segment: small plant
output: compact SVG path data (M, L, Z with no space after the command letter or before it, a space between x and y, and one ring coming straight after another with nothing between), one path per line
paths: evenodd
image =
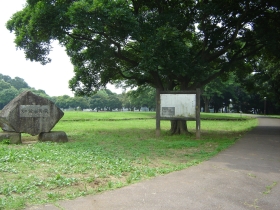
M108 187L109 189L113 188L113 182L111 181L108 182Z
M132 182L132 176L130 176L126 178L126 180L127 184L131 184Z
M10 144L10 140L8 139L3 139L0 143L3 144L9 145Z
M248 176L253 177L251 178L256 178L256 175L249 173L248 172Z
M47 195L48 199L53 200L58 200L59 196L60 197L59 193L51 192L47 193Z
M269 194L271 191L273 187L277 185L277 182L273 182L271 185L267 186L266 187L266 191L263 192L263 194Z

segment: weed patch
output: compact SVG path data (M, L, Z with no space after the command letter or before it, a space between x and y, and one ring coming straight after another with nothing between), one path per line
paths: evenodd
M266 186L266 190L262 193L265 194L266 194L266 195L270 193L273 187L277 185L277 182L274 182L270 185Z

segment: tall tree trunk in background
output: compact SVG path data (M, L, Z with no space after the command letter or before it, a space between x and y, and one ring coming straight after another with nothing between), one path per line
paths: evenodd
M209 113L210 112L209 108L209 104L211 99L205 96L202 96L202 97L204 101L204 106L205 104L204 109L205 107L204 112Z

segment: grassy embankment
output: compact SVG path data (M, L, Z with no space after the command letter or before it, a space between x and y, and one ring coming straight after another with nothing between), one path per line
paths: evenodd
M161 137L155 139L155 113L145 112L66 112L62 119L53 130L61 130L66 132L70 141L64 144L50 143L39 143L35 141L36 137L22 134L23 145L11 145L0 143L0 209L20 209L28 205L55 202L62 199L70 199L89 194L93 194L112 189L118 188L135 182L189 167L208 159L231 145L245 133L257 124L257 120L248 118L240 121L229 120L241 118L239 114L202 114L202 118L208 118L201 122L202 133L200 141L195 139L195 122L188 122L188 127L192 135L187 136L170 136L168 132L170 125L170 121L161 121ZM218 120L217 118L223 118L228 120ZM215 120L208 120L214 118Z

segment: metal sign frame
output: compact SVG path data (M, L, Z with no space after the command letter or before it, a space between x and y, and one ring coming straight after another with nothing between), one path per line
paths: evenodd
M197 89L193 91L161 91L157 90L156 96L157 100L156 113L156 136L160 136L160 120L181 120L192 121L196 121L196 138L199 139L200 137L200 89ZM161 99L165 94L169 94L171 98L176 98L176 95L181 95L179 94L186 95L185 99L189 98L188 95L193 94L191 95L195 95L195 105L192 105L194 110L191 108L188 113L182 113L182 117L175 114L176 107L180 105L173 102L170 103L174 105L170 107L162 107L162 103ZM163 108L164 108L166 112L164 117L163 111ZM192 118L191 114L189 112L191 112L193 116ZM184 98L184 96L183 96L179 98Z

